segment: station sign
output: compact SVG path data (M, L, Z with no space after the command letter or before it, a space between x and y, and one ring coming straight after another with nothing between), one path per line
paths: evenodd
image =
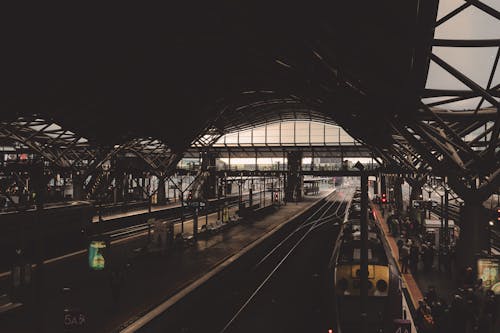
M91 240L89 244L88 251L88 259L89 267L93 270L99 271L105 269L106 265L106 255L108 248L108 243L104 240Z
M206 203L202 201L184 201L183 204L184 207L191 208L202 208L206 206Z
M415 208L424 208L428 209L437 207L438 205L439 204L435 201L431 200L412 200L412 207Z

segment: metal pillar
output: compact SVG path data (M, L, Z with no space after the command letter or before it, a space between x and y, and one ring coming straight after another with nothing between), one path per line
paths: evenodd
M457 268L471 267L476 270L476 260L477 256L490 251L489 234L489 211L483 206L481 202L476 202L466 201L460 212L460 236L458 240L456 250ZM446 209L445 210L445 233L447 228Z
M157 200L157 204L160 205L164 205L166 202L165 180L165 179L162 175L161 177L158 177L158 181Z
M386 196L388 199L389 202L389 197L387 195L386 180L386 176L384 175L380 175L380 183L381 189L380 189L381 194L386 194Z
M198 222L199 208L196 208L194 212L193 223L193 237L195 241L197 241L198 235Z
M74 200L83 200L85 196L84 189L84 181L81 175L79 174L74 173L72 176L73 197Z
M402 188L403 180L402 176L398 175L396 175L393 184L394 190L394 194L395 206L398 213L402 211L403 209L403 201Z
M445 245L449 245L450 238L449 235L449 191L448 186L445 186L444 201L444 231L445 235L444 242L445 240ZM430 211L431 209L429 207L429 219L430 217ZM429 201L430 199L430 192L429 194Z
M360 265L360 293L361 333L367 333L367 314L368 292L368 214L367 216L368 208L368 178L367 173L361 172L361 203L360 236L361 242Z
M301 201L302 199L303 186L302 165L302 153L294 151L288 153L288 157L287 161L288 171L286 186L285 191L285 201Z
M36 255L36 268L34 274L34 294L35 308L34 306L36 324L38 331L43 332L44 330L44 320L42 308L45 306L46 302L43 291L44 290L45 268L44 262L45 256L45 238L46 228L43 227L42 214L46 197L46 185L48 180L44 174L44 168L43 163L39 163L32 174L32 181L31 183L36 194L35 200L36 204L35 219L37 227L37 237L35 241Z
M249 191L249 206L252 207L253 205L253 177L251 179L251 183Z
M207 152L202 155L202 161L201 165L202 167L202 171L208 171L208 175L206 180L207 184L205 189L206 193L205 194L205 198L209 199L213 199L217 196L216 187L217 182L216 169L216 156L212 153Z

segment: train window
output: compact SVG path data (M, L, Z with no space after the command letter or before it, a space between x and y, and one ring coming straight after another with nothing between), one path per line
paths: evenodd
M360 254L361 250L359 248L355 248L353 254L353 258L354 260L359 261L360 259ZM372 254L372 250L370 249L368 249L368 259L370 262L373 258Z

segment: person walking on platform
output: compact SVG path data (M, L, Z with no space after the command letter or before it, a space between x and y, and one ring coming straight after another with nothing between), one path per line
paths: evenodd
M465 313L467 332L474 332L477 328L477 320L479 312L479 306L478 301L475 296L472 288L466 289L465 298Z
M393 234L393 224L394 226L393 216L391 215L386 219L388 228L390 234Z
M465 323L466 325L465 316L465 305L463 299L459 294L455 294L455 295L451 304L449 314L450 314L451 332L456 333L465 333Z
M403 244L404 246L403 235L400 235L399 239L397 240L398 254L401 262L401 251Z
M487 290L486 293L484 301L483 309L483 313L488 321L491 328L494 328L497 319L498 311L498 302L496 297L493 291L491 290Z
M432 268L433 263L434 259L434 250L431 244L427 243L423 249L423 253L422 257L423 257L424 270L425 272L429 272Z
M417 273L418 269L419 258L420 252L419 248L415 242L413 242L410 248L410 257L409 259L410 263L410 267L411 271L413 274Z
M472 288L474 284L474 277L472 267L468 266L465 270L464 276L463 283L465 289Z
M415 325L416 324L417 325L419 333L430 333L434 331L434 321L432 316L430 307L428 305L424 300L420 300L419 302L419 306L416 311Z
M431 285L431 286L428 287L428 290L425 295L428 304L432 306L432 304L438 301L438 296L435 287Z
M402 271L405 275L406 274L408 273L408 269L410 257L410 251L411 241L409 240L402 246L401 251Z
M443 332L442 329L444 326L443 322L445 303L440 299L436 297L435 301L431 302L431 314L434 320L435 332Z

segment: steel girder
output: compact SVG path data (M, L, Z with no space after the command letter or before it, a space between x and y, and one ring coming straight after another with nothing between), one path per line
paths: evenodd
M493 77L498 68L500 53L500 39L480 40L453 40L433 39L431 45L443 47L496 47L496 55L489 75L487 84L483 87L439 57L429 48L428 61L432 61L470 89L471 90L424 89L421 95L423 99L430 97L440 97L441 101L422 102L417 105L417 115L408 119L388 118L392 131L392 145L375 149L387 164L398 165L409 172L431 173L448 177L449 184L462 198L472 201L483 201L500 187L500 151L499 140L500 118L499 107L500 85L492 86ZM500 20L499 12L479 1L467 1L435 22L436 27L446 22L470 6L476 7L496 20ZM478 97L480 101L475 109L457 111L443 108L449 103ZM483 107L485 101L491 105Z

